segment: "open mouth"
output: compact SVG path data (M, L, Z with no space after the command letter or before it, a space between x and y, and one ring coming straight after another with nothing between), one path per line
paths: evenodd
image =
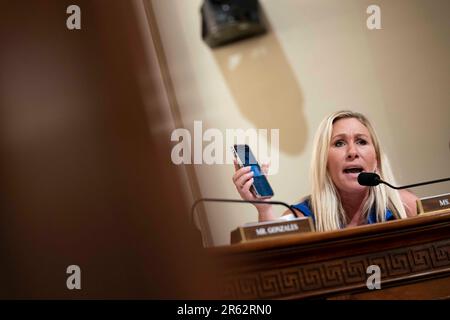
M349 167L351 168L347 168L342 171L346 174L357 173L358 173L358 174L362 172L363 172L363 168L361 167Z

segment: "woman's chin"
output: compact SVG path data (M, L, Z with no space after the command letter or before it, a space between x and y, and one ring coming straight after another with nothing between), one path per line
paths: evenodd
M347 183L338 188L339 190L348 193L357 193L364 192L369 188L365 186L361 186L356 180L355 182Z

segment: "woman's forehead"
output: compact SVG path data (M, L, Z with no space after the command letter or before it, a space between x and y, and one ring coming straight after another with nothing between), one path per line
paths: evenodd
M367 127L357 119L355 118L344 118L336 121L333 125L332 132L332 136L343 135L365 135L369 137L370 137L370 133Z

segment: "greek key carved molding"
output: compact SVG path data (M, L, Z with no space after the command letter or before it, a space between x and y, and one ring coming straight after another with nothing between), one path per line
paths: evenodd
M308 264L232 276L227 279L227 283L224 289L225 298L238 298L251 299L278 298L336 288L343 288L358 285L365 287L367 276L366 271L368 266L375 264L381 268L381 281L391 279L398 279L415 274L419 274L445 268L450 266L450 239L438 242L422 245L408 247L369 254L337 259L318 263Z

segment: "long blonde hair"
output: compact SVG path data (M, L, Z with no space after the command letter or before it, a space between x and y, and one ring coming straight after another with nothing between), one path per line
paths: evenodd
M360 121L369 131L375 149L378 166L377 171L382 180L395 182L392 173L388 160L380 147L379 140L374 129L366 117L359 113L351 111L339 111L331 114L321 122L314 138L312 159L311 164L311 176L312 190L310 202L315 216L316 231L327 231L340 229L348 223L346 215L336 188L327 169L328 151L330 146L333 124L338 120L345 118L354 118ZM367 219L370 209L375 208L376 212L377 221L381 222L386 220L385 213L385 209L390 209L397 218L406 218L407 216L398 191L380 184L379 186L369 188L369 194L366 202L363 207L364 218Z

